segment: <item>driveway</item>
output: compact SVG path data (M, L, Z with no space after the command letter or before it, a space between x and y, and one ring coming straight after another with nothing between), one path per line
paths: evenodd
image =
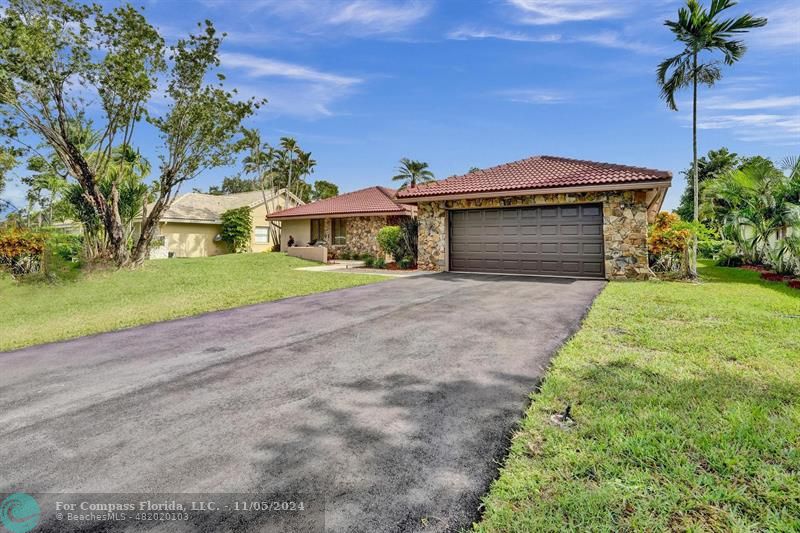
M0 491L124 493L155 492L303 494L325 508L326 528L336 531L454 531L476 519L480 500L496 473L512 431L555 350L579 327L580 320L605 282L442 273L289 299L0 354Z

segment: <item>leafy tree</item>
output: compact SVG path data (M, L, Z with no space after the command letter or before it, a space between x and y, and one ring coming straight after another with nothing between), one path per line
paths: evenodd
M727 173L707 182L704 192L704 200L713 221L720 229L725 238L735 243L746 262L762 262L767 255L773 239L784 240L789 234L789 227L800 233L800 180L791 168L786 175L778 169L768 159L754 158L741 168Z
M311 191L311 200L315 201L338 196L339 192L338 186L331 182L324 180L316 180Z
M250 208L246 206L225 211L221 216L221 234L222 240L228 243L234 253L248 252L250 246L252 231L252 217Z
M243 178L239 176L231 176L223 179L221 186L210 186L208 192L210 194L218 195L233 194L258 190L258 185L256 180Z
M679 90L691 86L693 93L693 170L692 174L693 190L693 221L697 222L699 218L699 189L697 143L697 117L698 85L702 84L710 87L722 77L719 61L711 59L707 60L700 55L717 52L722 53L725 64L732 65L740 59L746 51L743 41L734 38L753 28L761 27L767 24L767 19L746 14L736 18L722 19L720 14L737 4L734 0L712 0L708 10L696 0L687 0L686 6L679 9L677 21L666 20L664 24L673 32L676 40L684 47L680 53L663 61L657 69L657 78L661 91L661 96L672 110L677 111L676 95ZM697 238L693 240L690 274L697 277Z
M410 158L402 158L398 170L398 174L392 177L393 180L403 182L400 187L402 189L409 187L414 187L418 184L433 181L435 178L433 174L428 168L428 163L409 159Z
M698 183L700 187L699 197L703 198L703 186L706 181L715 178L736 168L740 165L741 159L736 153L731 152L724 147L717 150L710 150L707 155L698 158ZM679 204L675 211L684 221L692 221L694 216L694 199L693 165L691 162L689 168L681 173L686 177L687 186L683 193Z
M71 177L76 180L89 207L96 213L103 225L108 253L119 266L143 262L161 216L173 200L180 186L206 169L230 163L242 120L253 113L260 103L253 100L241 102L221 86L224 77L218 74L219 84L206 83L219 65L218 49L221 41L210 21L201 26L199 33L180 40L167 51L162 37L138 10L127 4L107 10L100 5L84 5L68 0L9 0L0 18L0 112L4 117L1 133L21 143L25 133L37 136L53 150ZM131 146L135 126L146 118L157 130L164 144L160 158L157 196L150 213L143 213L140 236L130 250L119 208L120 184L113 180L107 193L102 192L101 179L107 172L115 146ZM76 122L85 125L86 91L96 94L100 104L99 135L88 158L69 131L69 125ZM145 109L157 88L160 74L168 71L163 97L169 103L163 116L147 116ZM165 56L168 52L171 62L168 70Z
M482 169L478 167L474 166L471 166L467 172L467 173L471 173L481 171Z

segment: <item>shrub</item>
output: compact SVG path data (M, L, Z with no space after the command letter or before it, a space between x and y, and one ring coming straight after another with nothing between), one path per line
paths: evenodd
M398 262L398 266L402 269L409 269L413 268L414 264L414 259L412 256L408 255L404 257Z
M42 259L45 249L46 239L43 234L15 229L0 234L0 267L9 272L14 279L19 279L30 274L41 271Z
M792 275L800 271L800 258L796 257L793 252L791 239L787 238L776 243L767 250L764 258L766 265L780 275Z
M733 243L725 240L716 255L716 264L720 266L729 267L737 267L743 265L743 259L738 250L737 246Z
M234 253L239 253L248 251L250 246L252 230L252 215L249 207L245 206L240 208L232 209L225 212L221 215L222 226L221 233L222 240L228 243Z
M343 260L350 260L351 258L351 253L347 250L343 250L340 255L340 258Z
M376 258L370 254L364 254L360 257L364 262L366 267L371 267L375 264Z
M403 232L400 226L385 226L378 231L377 238L378 243L382 251L392 256L395 261L397 261L405 255L404 250L405 246L404 245Z
M373 268L384 269L386 266L386 262L384 258L382 257L376 257L372 263Z
M46 247L65 261L71 262L76 260L80 257L83 246L83 237L78 235L73 235L55 232L49 235L46 243Z
M667 272L686 272L689 262L689 247L693 234L691 224L682 221L675 213L661 212L656 215L655 222L650 226L648 234L648 249L650 257L650 266L654 271Z

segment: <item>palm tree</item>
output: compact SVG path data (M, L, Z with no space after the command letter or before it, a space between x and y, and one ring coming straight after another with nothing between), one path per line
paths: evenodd
M684 47L680 53L663 61L657 69L657 77L661 90L661 95L671 110L678 111L675 97L678 90L690 86L693 90L693 163L692 181L694 188L694 221L698 222L699 200L699 191L697 161L697 99L698 85L703 84L710 87L722 77L718 61L714 60L700 62L700 55L704 52L722 52L725 64L732 65L742 57L746 50L744 42L733 38L751 29L766 25L767 19L746 14L737 18L719 19L722 12L736 5L735 0L712 0L708 11L696 0L687 0L686 6L679 10L677 21L666 20L664 24L674 33L675 37ZM690 273L693 278L697 276L697 237L693 241Z
M280 145L283 151L283 157L287 160L288 166L288 175L286 184L285 201L285 205L288 206L290 197L289 192L291 188L293 176L293 169L295 156L300 152L299 146L296 140L291 137L282 137L280 140Z
M433 174L428 168L428 163L409 159L410 158L402 158L398 170L398 174L391 178L395 181L402 181L401 189L409 187L416 187L417 184L430 182L436 180Z

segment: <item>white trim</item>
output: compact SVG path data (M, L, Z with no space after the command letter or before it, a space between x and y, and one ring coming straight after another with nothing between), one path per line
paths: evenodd
M625 190L645 190L671 186L671 178L666 180L612 184L594 185L574 187L564 187L529 189L498 191L490 191L460 194L446 194L416 197L396 198L397 202L406 204L411 203L458 200L465 199L489 198L523 196L533 196L550 194L596 192L609 192Z

